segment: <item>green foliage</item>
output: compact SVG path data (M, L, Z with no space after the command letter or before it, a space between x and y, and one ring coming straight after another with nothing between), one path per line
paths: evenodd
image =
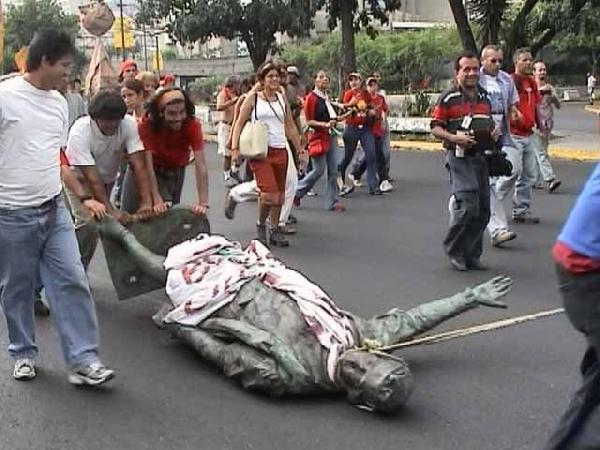
M194 82L188 85L188 89L195 103L208 103L216 101L215 95L222 82L222 77L206 77L196 79Z
M162 49L161 53L164 60L172 60L177 59L177 53L174 49L168 48L163 50Z
M375 72L380 72L383 80L383 86L386 90L404 92L415 89L423 84L424 80L435 85L440 79L448 77L446 65L461 48L456 30L439 28L419 31L389 32L381 33L374 39L369 38L366 33L359 33L356 37L356 58L357 70L366 75ZM332 78L332 87L336 85L339 78L341 39L340 33L333 33L321 40L287 45L281 50L281 55L284 60L300 67L307 78L321 69L327 70Z
M22 47L28 45L36 31L45 28L52 28L62 30L70 34L75 37L79 28L77 16L65 14L60 4L57 0L25 0L20 6L9 5L6 12L5 47L5 51L3 60L4 70L6 73L14 70L14 54Z
M212 37L219 36L229 39L239 36L246 44L255 68L264 62L267 56L275 47L275 36L276 32L285 33L291 36L306 36L312 27L312 19L324 0L255 0L251 1L227 0L143 0L138 21L151 25L164 20L168 31L174 38L183 43L205 41Z
M379 21L383 26L389 22L388 13L400 8L402 4L402 0L371 0L363 1L365 8L358 11L358 0L327 0L327 9L329 16L328 22L330 29L334 29L337 25L339 20L342 19L342 2L350 4L353 17L353 26L356 31L363 29L372 39L376 36L377 32L373 25L374 20Z

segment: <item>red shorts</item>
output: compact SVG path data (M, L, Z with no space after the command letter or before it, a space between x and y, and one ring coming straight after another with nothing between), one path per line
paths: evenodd
M270 194L271 198L277 196L278 200L274 203L281 205L283 201L285 190L287 172L288 158L288 154L286 148L275 148L269 147L266 159L258 159L250 160L249 162L261 194Z

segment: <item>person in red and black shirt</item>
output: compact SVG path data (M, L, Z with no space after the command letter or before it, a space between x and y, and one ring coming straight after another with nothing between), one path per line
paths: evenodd
M505 191L509 191L512 183L516 189L513 198L512 218L515 223L539 224L539 218L531 214L530 208L533 188L537 180L538 173L537 152L538 142L534 132L537 120L537 108L541 99L535 78L533 76L533 60L531 52L528 48L521 48L516 50L513 59L515 66L515 71L512 75L513 80L519 96L517 107L519 113L510 122L510 130L517 154L518 163L515 170L518 176L512 178L510 184L504 183L500 188Z
M460 271L485 269L480 260L482 252L482 240L490 215L489 171L482 147L476 140L474 134L492 139L494 124L491 114L491 106L487 93L479 85L479 60L473 52L462 52L455 61L456 82L454 86L442 94L433 110L431 125L433 135L443 140L446 151L446 167L449 172L451 184L450 213L450 225L444 241L444 247L453 268Z
M197 214L205 214L208 208L208 175L203 150L203 138L201 124L195 116L195 108L188 96L178 88L168 88L158 92L149 104L147 113L138 126L140 136L146 150L148 165L154 169L149 171L151 176L153 208L156 213L162 213L166 211L166 204L180 204L186 168L190 159L190 154L194 152L197 195L197 201L193 207L193 211Z
M370 195L380 195L381 192L378 185L375 155L375 142L373 133L369 125L369 115L374 115L372 108L372 100L370 95L362 86L362 80L360 74L356 73L350 73L348 80L350 89L343 94L343 102L344 106L351 109L351 114L347 117L343 135L344 146L345 152L344 159L338 167L338 175L341 179L340 184L345 184L346 171L353 158L358 142L360 142L364 152L367 163L367 181ZM344 196L350 193L354 190L354 184L343 186L340 196Z
M388 107L384 96L379 93L379 82L377 78L373 76L367 79L366 83L368 92L371 96L372 104L372 108L375 114L371 126L371 130L374 136L375 144L375 156L379 181L379 187L382 192L390 192L393 188L389 180L389 168L384 147L385 143L385 118L388 111ZM363 158L355 164L352 173L353 180L360 180L367 167L366 160Z

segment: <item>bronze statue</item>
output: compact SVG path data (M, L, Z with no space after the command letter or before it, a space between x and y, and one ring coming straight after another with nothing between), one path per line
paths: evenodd
M284 293L267 286L256 277L246 284L236 293L235 298L195 326L186 326L176 323L164 324L163 319L174 306L168 305L154 316L155 322L194 349L200 356L216 365L224 374L240 383L244 388L277 396L288 394L316 394L328 392L344 392L350 403L368 410L389 413L396 411L408 400L412 385L412 376L408 366L402 358L370 350L364 346L387 345L409 340L435 327L444 321L480 305L503 308L507 306L498 299L510 292L512 281L508 277L500 276L450 297L426 303L405 312L395 308L382 315L367 320L343 311L345 319L351 324L354 346L343 349L337 360L333 371L328 370L328 351L321 344L307 323L296 302ZM152 252L135 237L134 233L109 217L98 224L98 231L102 239L116 289L122 299L132 294L129 284L140 284L142 275L118 275L120 261L126 261L130 269L136 266L147 280L152 280L154 288L165 285L167 274L163 264L165 257ZM139 234L152 235L140 230L153 224L137 224ZM143 287L139 286L134 291L141 294Z

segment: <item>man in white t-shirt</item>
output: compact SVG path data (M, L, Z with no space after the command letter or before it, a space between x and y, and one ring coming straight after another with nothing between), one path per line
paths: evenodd
M7 325L10 355L15 361L13 375L16 380L32 380L36 375L34 360L39 352L35 341L34 306L34 288L40 284L45 287L46 295L60 339L64 357L69 368L69 381L76 385L99 385L114 377L114 372L100 363L98 325L95 310L79 251L72 221L61 197L61 187L59 152L65 141L68 124L67 102L56 89L66 77L76 50L68 34L53 30L42 30L35 35L29 47L25 74L0 83L0 249L0 301Z
M120 94L111 90L100 91L93 97L89 106L89 115L78 119L70 129L67 145L66 155L71 165L78 173L79 180L89 190L89 195L105 205L109 213L119 220L127 220L127 213L116 210L110 202L110 192L117 177L122 159L127 158L135 178L137 190L140 194L138 215L148 216L152 210L150 191L150 180L146 166L143 145L139 136L136 119L127 114L127 108ZM71 203L77 227L91 220L87 209L81 207L76 197ZM73 197L69 191L69 201Z
M594 94L596 83L596 79L593 73L588 73L587 76L586 82L587 88L587 92L590 106L591 105L593 105L594 101Z

